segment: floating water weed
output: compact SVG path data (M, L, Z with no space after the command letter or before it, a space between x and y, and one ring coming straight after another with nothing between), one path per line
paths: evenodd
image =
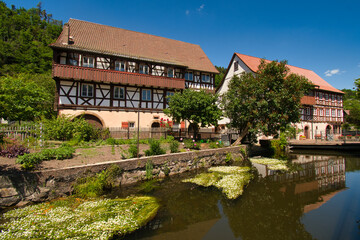
M213 167L209 169L209 173L202 173L197 175L193 178L183 180L183 182L187 182L194 183L206 187L214 186L222 190L226 197L230 199L235 199L243 194L243 189L250 181L253 177L253 174L249 172L250 168L249 167L227 166L221 166L217 167Z
M250 158L250 161L253 163L261 164L263 165L267 165L268 168L272 170L277 170L288 171L289 169L290 168L286 165L288 164L287 161L275 159L269 158Z
M155 198L151 197L134 197L123 199L105 199L88 201L72 198L68 200L62 200L30 206L20 209L16 209L5 213L3 217L9 221L0 226L0 239L100 239L109 239L116 235L122 236L135 230L144 225L156 215L159 205Z

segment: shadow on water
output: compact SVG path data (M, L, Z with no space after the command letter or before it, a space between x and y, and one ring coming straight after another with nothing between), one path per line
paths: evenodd
M290 173L281 173L269 170L264 176L257 176L249 185L242 196L235 200L228 200L217 188L206 188L193 185L189 183L181 183L182 179L195 175L197 173L172 177L158 183L160 187L149 194L161 200L162 207L156 217L150 223L140 230L126 237L126 239L280 239L314 239L313 234L308 231L308 227L302 222L303 216L312 211L320 208L337 195L346 189L346 171L358 171L360 167L360 158L350 154L345 157L338 154L310 153L298 152L291 155L292 162L301 166L297 171ZM137 187L133 186L126 190L122 189L113 193L123 196L130 194L139 194ZM351 165L350 170L346 165Z

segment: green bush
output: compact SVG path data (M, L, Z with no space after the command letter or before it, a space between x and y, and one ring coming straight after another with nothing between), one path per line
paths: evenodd
M45 138L45 139L60 140L68 140L75 139L78 141L89 141L92 139L97 139L101 134L101 130L94 127L90 124L82 117L78 118L71 118L67 116L61 115L56 118L50 119L43 119L43 128L42 132Z
M137 156L137 145L135 144L130 144L129 147L128 151L130 159L131 158L136 158Z
M98 197L104 194L106 190L111 189L114 185L115 179L122 174L122 169L116 165L112 165L110 168L99 173L94 176L87 176L83 178L79 178L74 185L74 193L78 196L84 198L89 198Z
M40 162L55 159L60 160L72 158L73 154L75 151L75 149L69 146L64 145L56 149L44 149L40 152L25 154L22 156L18 156L17 160L16 162L22 165L23 168L28 170L32 169L37 166L36 165L42 163Z
M223 143L219 141L215 141L217 142L210 142L209 144L209 148L215 149L213 148L220 148L224 147Z
M161 149L161 144L159 140L151 139L149 140L150 148L151 149L146 150L145 153L146 156L161 155L166 153L166 152L162 147Z
M185 138L184 143L185 148L191 149L200 150L200 144L199 142L195 142L191 139L186 139Z
M149 160L148 160L145 167L146 167L146 179L149 180L153 178L153 172L152 174L153 168L153 163Z
M175 153L179 152L179 142L175 140L174 140L170 142L170 149L171 153Z

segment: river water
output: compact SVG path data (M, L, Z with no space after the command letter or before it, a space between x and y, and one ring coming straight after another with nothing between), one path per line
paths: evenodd
M262 175L254 179L245 190L243 195L235 200L227 200L221 192L214 188L199 187L189 183L181 183L181 180L195 174L191 173L166 179L161 182L153 184L156 189L147 193L158 198L162 205L156 217L144 228L126 237L126 239L182 239L204 239L208 240L217 239L329 239L360 239L360 153L322 152L293 152L291 156L292 162L301 165L301 169L292 173L280 174L267 169L259 169ZM116 189L112 194L120 197L147 192L149 190L138 190L142 187L133 186L126 189L122 188Z

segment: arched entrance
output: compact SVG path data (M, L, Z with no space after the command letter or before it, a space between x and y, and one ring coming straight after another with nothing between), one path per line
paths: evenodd
M101 120L97 117L93 115L89 114L83 114L76 117L77 118L84 118L88 123L97 128L103 128L103 124Z
M332 129L330 125L327 125L326 130L326 140L332 140L332 135L331 131Z
M310 138L309 126L305 126L304 131L305 138L308 139Z
M162 133L161 134L160 123L158 122L153 122L151 125L151 133L150 138L160 138L160 137Z

